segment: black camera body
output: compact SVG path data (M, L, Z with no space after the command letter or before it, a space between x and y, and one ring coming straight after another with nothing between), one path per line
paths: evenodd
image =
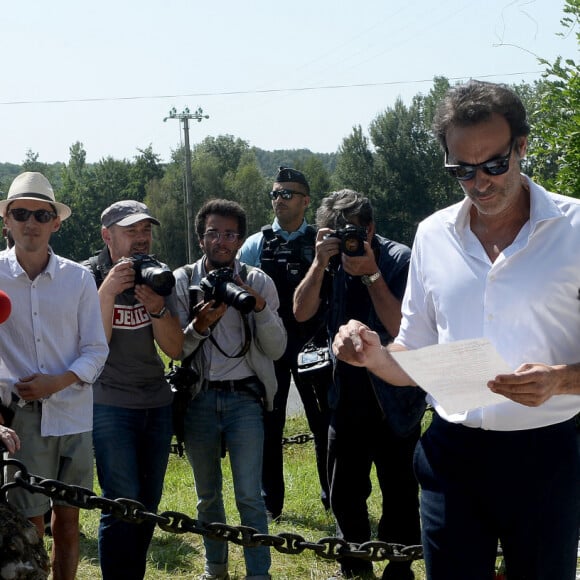
M178 366L174 365L171 369L165 376L166 380L171 384L171 390L175 393L190 393L194 384L198 382L200 377L193 369L188 366Z
M256 300L254 296L241 288L234 281L234 274L232 268L224 267L209 272L200 282L200 288L204 295L204 303L214 299L216 305L224 303L228 306L232 306L241 312L247 314L255 308Z
M367 231L365 226L358 226L351 224L349 224L344 227L338 229L333 233L328 235L331 237L337 237L340 241L340 251L349 256L361 256L365 254L364 243L367 239Z
M143 284L148 286L159 295L164 296L170 295L175 285L175 278L171 270L152 256L147 254L135 254L130 258L135 272L135 284Z

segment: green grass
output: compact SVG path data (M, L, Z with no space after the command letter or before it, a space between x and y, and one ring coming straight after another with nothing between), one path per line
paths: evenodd
M270 533L292 532L299 534L309 541L315 541L328 536L335 536L335 525L332 516L324 510L319 498L319 487L315 464L313 442L285 446L285 465L286 499L283 520L270 525ZM203 572L204 550L200 535L188 533L178 535L162 531L157 526L149 553L146 579L195 579ZM196 497L191 469L186 459L171 454L160 511L176 510L196 518ZM338 569L337 563L316 557L310 549L298 555L285 555L272 548L272 561L271 574L275 580L325 580ZM82 580L93 580L100 577L98 563L97 534L99 513L95 510L81 510L81 527L85 536L81 541L81 559L77 579ZM231 473L229 469L229 462L227 458L223 460L224 478L224 494L228 523L238 525L240 521L234 502ZM231 580L239 580L245 577L245 568L242 547L229 543ZM376 478L373 472L373 492L369 501L369 510L375 533L380 511L380 495ZM287 420L286 437L309 431L303 415ZM424 580L423 561L413 562L417 580ZM380 577L386 562L374 563L375 572ZM99 492L97 485L94 491Z

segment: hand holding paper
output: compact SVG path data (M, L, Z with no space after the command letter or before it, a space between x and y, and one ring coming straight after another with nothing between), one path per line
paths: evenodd
M488 381L500 374L508 374L514 371L502 358L488 339L470 339L452 343L435 345L415 350L400 352L390 352L393 358L414 381L437 400L447 413L451 414L508 401L504 396L492 392L487 386Z

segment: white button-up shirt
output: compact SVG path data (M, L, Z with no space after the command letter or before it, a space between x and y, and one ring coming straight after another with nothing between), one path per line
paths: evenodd
M42 400L41 436L64 435L84 432L92 430L92 384L102 369L108 354L108 347L103 328L98 296L94 279L88 270L76 263L51 253L46 269L32 281L18 263L13 249L0 253L0 288L10 297L12 308L11 315L0 327L0 366L3 385L10 385L22 378L35 373L58 374L71 371L79 377L80 381Z
M580 200L548 192L528 179L530 191L530 218L511 245L492 262L470 228L470 199L433 214L419 225L413 248L409 279L403 303L403 317L399 335L395 341L409 349L473 338L487 337L514 370L522 363L568 364L580 361ZM435 400L430 400L439 414L450 421L491 430L515 430L541 427L567 420L580 411L580 395L558 395L536 408L524 406L510 400L485 408L448 416Z

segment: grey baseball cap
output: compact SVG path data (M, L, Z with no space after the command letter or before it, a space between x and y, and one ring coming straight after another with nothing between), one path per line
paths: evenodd
M108 228L113 225L128 226L143 220L148 220L156 225L160 225L160 222L150 214L149 210L145 204L134 200L122 200L114 203L104 210L101 215L101 221L103 226Z

